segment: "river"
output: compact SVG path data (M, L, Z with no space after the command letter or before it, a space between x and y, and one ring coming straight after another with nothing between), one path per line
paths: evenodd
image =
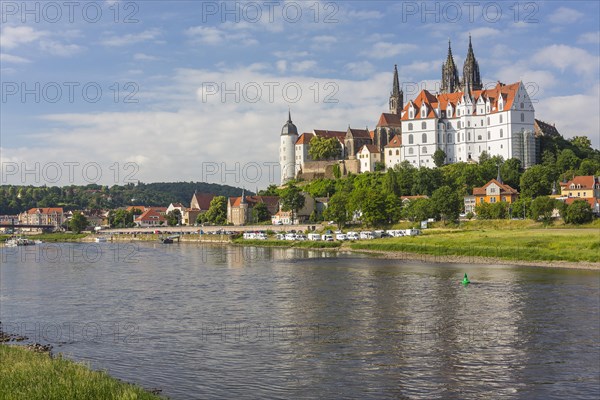
M500 265L467 265L379 259L355 254L303 250L190 244L68 243L1 249L0 292L0 320L5 331L26 336L32 341L53 344L54 351L149 389L158 388L171 399L338 398L455 399L594 399L600 396L600 272ZM472 283L466 286L459 284L466 272Z

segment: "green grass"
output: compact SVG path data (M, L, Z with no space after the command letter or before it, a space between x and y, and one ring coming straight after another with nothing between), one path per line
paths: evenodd
M59 232L61 233L45 233L37 235L25 236L24 237L37 240L41 240L45 242L63 242L78 241L84 238L89 235L85 233L78 233L80 234L72 233L65 233Z
M274 240L263 240L241 239L235 239L232 243L251 246L283 247L298 248L321 248L325 249L330 248L338 248L341 246L341 242L308 241L296 241Z
M0 398L8 400L16 399L44 399L48 400L81 399L155 399L161 398L146 391L140 387L123 382L111 377L104 372L93 371L83 364L64 359L61 357L51 358L45 353L36 353L17 346L0 345Z
M489 257L512 260L539 261L599 262L600 258L600 231L591 231L583 229L515 229L507 230L435 230L425 231L424 235L413 237L391 238L353 243L348 246L352 249L361 250L396 251L443 256L474 256Z

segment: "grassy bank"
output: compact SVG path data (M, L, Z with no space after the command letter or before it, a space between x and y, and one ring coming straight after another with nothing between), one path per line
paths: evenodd
M45 233L37 235L31 236L26 236L32 239L41 240L45 242L67 242L80 241L90 234L84 233L78 233L80 234L72 233L64 233Z
M584 229L524 229L448 230L427 230L424 235L413 237L391 238L353 243L349 244L350 249L361 250L391 251L446 256L488 257L509 260L540 261L597 262L600 258L600 231L592 231Z
M52 358L46 353L38 353L16 346L0 345L0 398L9 400L14 399L123 399L161 399L141 388L118 380L103 372L92 371L84 365L60 357Z
M255 246L278 247L303 248L316 248L320 249L337 248L341 247L341 242L308 241L296 241L274 240L262 240L240 239L236 239L232 242L236 244Z

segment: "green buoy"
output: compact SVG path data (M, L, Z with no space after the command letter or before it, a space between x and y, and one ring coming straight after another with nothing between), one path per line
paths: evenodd
M466 272L462 281L463 286L464 285L466 285L470 284L470 280L468 278Z

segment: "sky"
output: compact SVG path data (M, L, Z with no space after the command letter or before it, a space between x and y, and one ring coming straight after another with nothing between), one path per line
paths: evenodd
M1 184L56 185L96 183L110 185L134 182L199 181L228 184L252 190L279 183L279 136L289 112L300 133L315 129L346 130L348 126L373 129L381 113L387 111L395 63L407 102L422 89L437 91L449 40L461 76L470 34L484 84L523 82L533 100L537 118L554 124L566 138L585 135L600 149L600 40L599 3L592 1L546 2L278 1L81 1L1 1L0 37L0 153L2 164Z

